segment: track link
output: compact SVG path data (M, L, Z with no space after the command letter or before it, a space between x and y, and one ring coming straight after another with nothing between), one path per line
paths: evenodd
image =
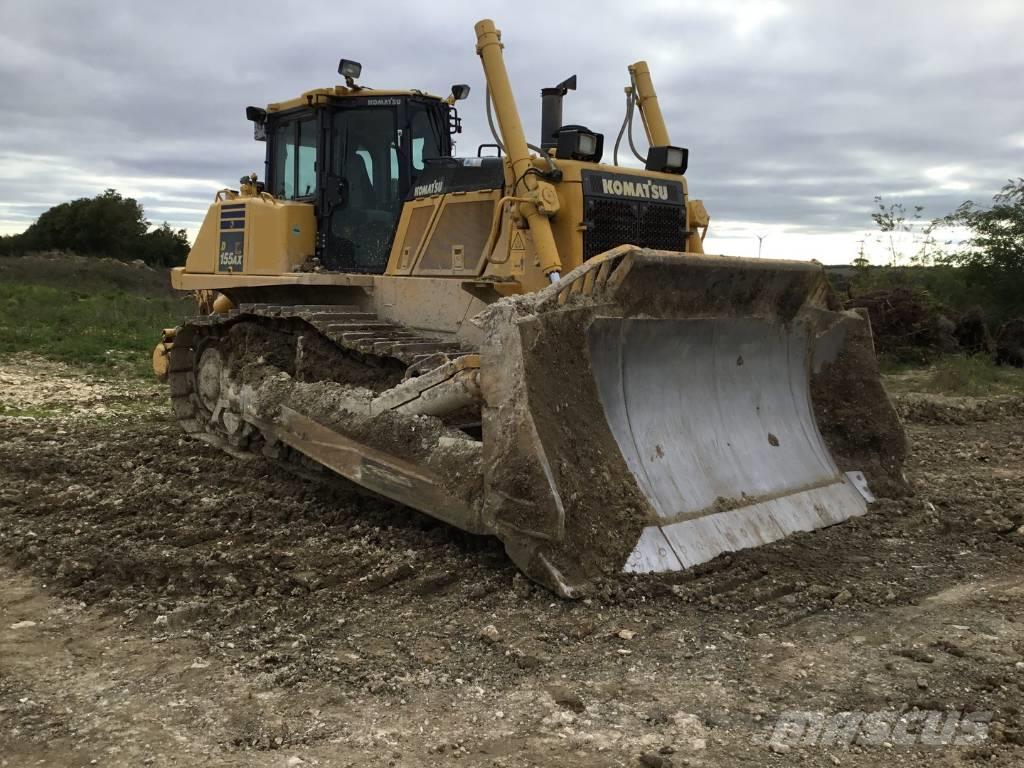
M168 379L173 413L186 432L240 457L247 457L258 450L262 441L257 430L243 421L238 414L220 413L202 391L200 361L205 350L225 337L234 326L240 323L253 323L268 330L291 334L298 338L315 332L336 349L338 356L364 365L368 368L405 367L405 377L417 375L447 361L476 351L459 342L431 337L403 325L380 319L376 314L355 306L343 305L283 305L254 303L241 305L227 313L198 316L190 319L177 329L173 346L170 350Z

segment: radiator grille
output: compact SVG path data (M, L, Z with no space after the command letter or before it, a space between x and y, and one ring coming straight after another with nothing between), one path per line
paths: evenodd
M588 259L614 247L624 244L632 244L642 247L662 250L681 251L685 248L685 210L682 206L643 202L615 200L594 197L585 199L584 259Z

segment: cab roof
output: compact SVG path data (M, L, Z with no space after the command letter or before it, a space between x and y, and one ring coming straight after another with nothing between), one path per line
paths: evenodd
M443 97L417 90L380 90L361 87L353 87L339 86L320 88L307 91L295 98L285 101L267 104L267 113L273 113L308 106L329 104L336 99L359 97L367 98L384 97L405 97L414 96L441 101Z

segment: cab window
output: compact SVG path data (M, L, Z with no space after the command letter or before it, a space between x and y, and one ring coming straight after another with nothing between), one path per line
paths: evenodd
M274 187L271 191L276 198L295 199L311 197L316 193L317 145L317 126L315 117L299 120L290 120L280 123L274 133L274 164L273 169Z
M345 180L349 206L359 209L371 209L398 212L401 202L398 183L400 167L395 149L396 136L393 111L377 109L340 110L334 117L334 156L332 172Z
M421 108L414 112L411 122L412 144L412 163L414 171L421 171L425 165L425 160L439 157L441 153L438 144L438 138L427 111Z

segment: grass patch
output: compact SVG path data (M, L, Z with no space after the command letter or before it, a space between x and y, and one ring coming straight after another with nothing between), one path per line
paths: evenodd
M149 376L151 353L162 328L176 325L195 309L191 297L181 297L167 289L166 274L119 264L99 264L94 271L79 261L68 262L75 268L65 272L63 282L58 281L61 260L53 259L37 262L35 271L31 260L5 260L0 275L0 358L27 351L53 360L123 375ZM144 275L132 274L144 270Z
M1010 394L1024 394L1024 370L996 365L988 355L967 356L961 355L948 355L938 359L933 365L926 368L916 368L905 364L882 360L880 364L885 375L887 389L898 393L921 392L959 396L977 397Z
M45 406L22 407L0 403L0 416L13 417L47 418L61 414L61 410L57 408Z
M884 353L878 355L879 370L883 375L892 376L897 376L922 370L920 363L916 363Z
M948 356L938 361L927 383L928 391L971 396L982 396L998 394L1015 394L1024 393L1024 370L1006 366L996 366L989 356L981 355L969 356Z

